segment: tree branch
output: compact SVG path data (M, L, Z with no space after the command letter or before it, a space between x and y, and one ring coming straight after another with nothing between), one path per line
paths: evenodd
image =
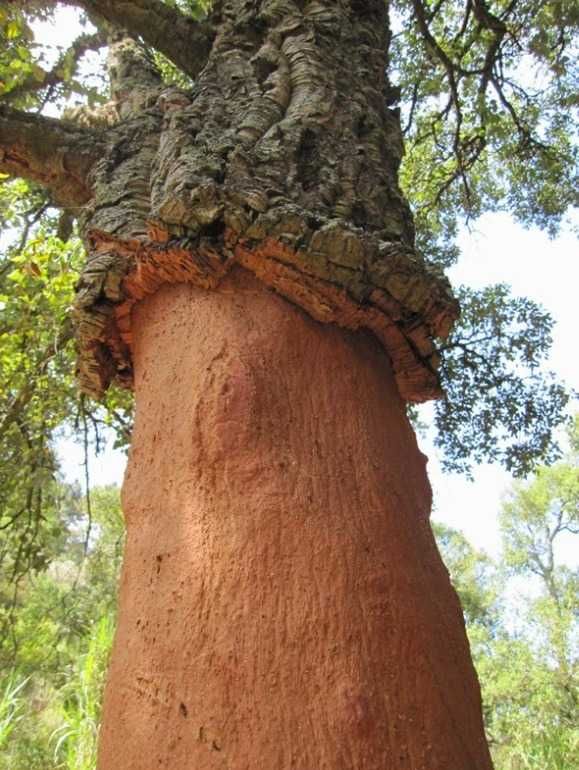
M458 62L454 61L446 53L432 33L428 23L427 12L422 0L412 0L414 15L419 31L422 36L426 46L435 57L439 59L446 71L452 87L455 80L456 75L464 76L468 76L480 74L480 70L474 69L466 69Z
M29 93L41 91L47 88L51 90L61 83L66 83L75 73L84 54L91 50L96 50L106 44L106 37L100 31L94 34L84 34L77 38L70 47L60 58L52 70L45 72L40 80L36 75L32 75L3 96L4 100L12 103L20 97Z
M78 128L61 121L40 115L22 112L0 104L0 171L31 180L50 190L58 204L73 208L86 202L91 194L87 179L89 169L102 153L102 139L96 131Z
M205 65L215 36L215 31L212 25L205 21L198 22L182 13L177 9L164 4L161 0L63 0L68 4L76 5L84 9L89 13L96 13L112 24L122 27L135 37L140 37L148 44L163 54L186 74L194 78Z

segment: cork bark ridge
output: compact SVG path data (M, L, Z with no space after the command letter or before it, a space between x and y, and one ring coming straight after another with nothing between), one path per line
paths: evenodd
M121 108L118 123L107 130L105 148L89 174L93 195L84 208L83 223L90 257L80 282L76 310L80 351L80 381L84 390L98 397L113 379L130 387L133 378L131 306L165 283L187 282L205 288L216 287L233 265L239 264L315 318L350 329L369 328L390 354L401 395L407 400L420 401L440 395L434 338L447 335L458 310L446 280L414 251L412 218L396 182L402 147L398 114L386 106L394 97L385 76L389 35L384 2L298 2L271 0L255 7L233 0L218 5L214 38L207 62L190 90L164 87L154 68L127 38L112 46L114 97Z

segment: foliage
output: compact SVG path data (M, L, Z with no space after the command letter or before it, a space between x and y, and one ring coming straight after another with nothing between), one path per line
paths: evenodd
M54 3L32 2L26 4L26 14L18 3L4 4L0 7L0 40L2 44L0 56L0 99L14 106L29 108L42 108L50 102L56 101L62 104L73 96L85 100L91 105L102 100L95 85L88 78L80 76L79 67L86 52L97 50L105 44L105 37L98 32L83 33L65 50L56 51L52 48L42 46L35 42L33 27L34 22L50 20L54 14Z
M531 482L515 484L503 506L500 519L503 536L503 560L496 570L486 556L478 552L456 531L437 528L438 541L463 605L475 663L482 686L485 723L497 770L569 770L569 760L579 752L579 731L577 724L579 657L579 626L577 622L579 573L557 561L557 554L564 544L564 539L579 534L579 422L576 418L570 437L571 451L562 461L549 468L541 467ZM513 577L525 578L527 590L514 596ZM503 589L498 595L495 590L502 585Z
M0 453L0 526L6 530L8 541L0 552L3 569L9 569L16 580L21 571L42 566L45 556L39 543L57 535L57 523L50 519L41 519L39 513L50 508L54 489L52 482L57 467L49 437L66 419L78 401L74 385L71 350L65 347L72 334L66 316L75 279L74 264L80 257L80 248L67 248L55 237L40 229L26 245L3 263L0 279L0 305L2 309L0 332L0 390L4 396L0 416L0 434L2 438ZM10 547L10 539L18 535L21 553ZM12 553L14 564L7 565L8 551ZM38 528L44 529L40 538Z
M533 651L530 638L520 639L506 634L489 648L487 656L474 648L475 662L482 685L488 736L496 767L500 770L569 770L569 759L577 754L579 740L573 715L568 713L563 692L555 673L544 656Z
M54 549L50 564L23 579L16 601L6 589L7 580L0 584L0 607L4 612L11 611L14 617L11 633L0 638L0 744L0 770L48 770L52 769L87 770L95 767L95 750L104 675L113 635L116 604L115 599L123 540L123 525L116 487L93 489L91 496L91 516L89 520L83 497L76 488L60 489L60 497L65 503L55 514L62 524L62 535Z
M573 0L413 0L409 2L394 0L393 74L399 85L406 151L401 170L401 184L413 207L419 248L435 263L445 268L459 259L455 239L460 221L475 219L486 211L505 210L525 226L538 226L554 236L569 209L577 205L577 35L579 11ZM445 451L445 468L468 473L475 462L499 462L516 475L527 475L539 462L551 462L558 455L552 432L561 422L569 396L560 382L537 366L548 354L552 320L529 300L511 298L505 288L497 285L480 292L457 290L463 314L448 344L443 347L443 382L447 397L436 406L437 444Z
M540 467L531 483L515 485L503 507L501 523L505 545L505 560L514 574L525 575L533 574L541 578L550 589L554 598L558 593L560 587L552 585L555 559L553 543L558 536L564 533L579 534L579 417L576 417L569 431L569 452L562 461L551 467Z
M522 224L539 226L554 234L569 206L576 204L576 71L579 10L573 0L469 0L413 0L409 2L393 1L396 31L393 43L392 62L400 86L407 151L402 171L402 185L413 202L418 230L429 232L441 250L433 257L452 261L456 255L443 247L452 242L458 217L476 218L484 211L500 209L510 211Z
M96 765L96 756L102 692L108 658L112 643L114 628L111 616L105 615L96 625L89 638L87 651L75 665L67 682L59 692L60 711L63 722L52 736L57 739L54 751L59 766L71 770L92 770Z
M515 476L526 476L539 461L551 462L558 457L558 446L553 431L565 418L565 408L569 401L569 394L552 373L546 373L540 367L550 351L553 321L547 313L530 299L512 297L508 286L498 284L477 292L462 286L457 292L462 309L462 316L444 346L441 372L446 396L435 404L436 444L444 450L445 469L468 473L473 462L498 461Z
M115 610L115 595L124 534L117 489L111 486L91 491L89 519L86 501L78 488L60 485L58 492L58 503L51 516L59 522L59 537L53 541L50 556L39 566L22 577L17 595L12 594L12 582L10 573L4 573L0 588L0 610L15 616L15 621L0 637L0 663L2 669L7 669L17 661L19 670L27 676L38 669L37 644L42 644L42 671L53 672L61 667L63 650L85 635L96 617L110 616Z
M0 220L11 227L12 240L7 240L4 254L0 256L0 465L0 529L4 535L0 547L0 568L10 579L12 593L17 592L22 577L46 566L61 535L62 524L56 512L63 509L62 486L58 484L58 466L53 443L56 436L65 428L78 434L87 451L91 439L98 444L103 427L116 425L119 444L126 443L131 401L126 393L112 392L104 405L89 404L79 396L74 378L75 356L69 312L80 263L84 257L81 243L76 237L64 241L54 231L59 227L55 215L44 195L23 180L0 180ZM0 630L9 619L0 613Z
M212 6L213 0L166 0L166 4L180 9L195 19L200 19L205 16Z
M17 724L22 718L22 712L24 707L24 703L21 692L26 683L25 679L18 682L11 678L5 682L4 688L0 696L0 750L4 750L7 747L9 739Z
M497 621L499 593L502 587L498 571L490 558L484 552L476 551L461 532L438 522L433 522L433 529L441 553L454 582L455 587L460 597L462 609L467 627L473 629L479 626L492 634Z

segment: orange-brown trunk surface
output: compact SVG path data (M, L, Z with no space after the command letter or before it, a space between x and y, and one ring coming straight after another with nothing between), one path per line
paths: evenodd
M428 522L431 496L425 468L384 352L370 336L322 326L238 269L214 292L183 285L166 286L136 306L134 321L137 413L132 450L123 493L128 535L121 589L119 623L105 699L99 770L488 770L491 766L483 734L479 690L471 663L459 605L437 551Z

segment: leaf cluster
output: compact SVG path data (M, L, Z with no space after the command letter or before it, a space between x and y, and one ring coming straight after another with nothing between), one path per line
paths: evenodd
M565 411L571 395L553 374L544 372L541 367L551 347L552 317L530 299L513 297L507 285L499 284L477 291L462 287L457 292L462 309L462 315L444 346L441 373L446 396L435 404L436 445L444 450L444 465L447 470L469 473L473 463L498 461L515 476L526 476L540 462L551 462L558 457L558 444L553 430L566 420Z
M26 12L17 2L9 5L3 4L0 10L0 100L12 106L30 110L42 110L49 104L57 102L62 105L73 96L91 105L102 100L96 87L81 71L83 57L89 52L97 50L106 44L104 35L98 31L80 34L69 47L40 45L35 39L33 24L54 19L55 3L32 3L26 5Z
M98 444L103 427L117 425L119 444L128 442L127 428L132 404L126 394L112 393L105 407L88 403L79 396L74 375L76 357L69 312L84 251L77 237L64 242L54 233L58 228L57 218L44 193L22 180L2 179L0 183L0 221L10 228L0 262L0 528L2 535L0 550L0 569L10 580L13 591L17 591L20 580L28 573L43 569L51 560L55 543L59 542L61 523L52 513L60 506L59 464L55 452L55 441L65 428L77 433L87 449L91 439Z
M401 172L401 184L413 206L418 232L424 231L429 257L447 264L456 256L444 247L452 243L458 220L475 218L485 211L506 210L524 225L541 227L554 235L568 209L577 204L577 36L579 12L573 0L416 0L393 3L396 32L392 48L393 70L401 90L402 118L407 150Z

